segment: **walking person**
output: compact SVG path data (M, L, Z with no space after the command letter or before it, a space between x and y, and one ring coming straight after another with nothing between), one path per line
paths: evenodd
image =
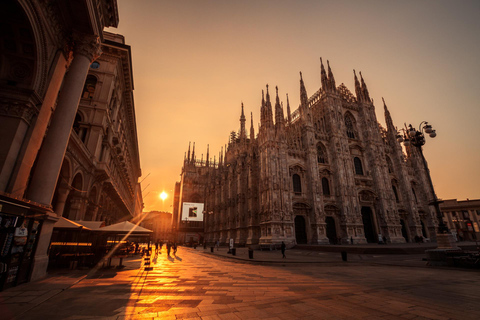
M281 258L286 258L285 252L286 248L286 246L284 242L282 240L281 246L281 250L283 257Z
M177 248L177 245L175 241L173 244L173 253L176 257Z
M169 240L166 245L167 249L168 256L170 256L171 246L171 244Z

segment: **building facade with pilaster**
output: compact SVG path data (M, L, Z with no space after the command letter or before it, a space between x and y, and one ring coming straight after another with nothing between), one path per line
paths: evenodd
M195 181L188 192L201 196L205 206L204 226L205 238L208 242L228 243L233 238L236 245L277 244L283 241L288 245L298 244L373 243L384 239L389 243L414 242L415 238L421 236L435 240L435 227L437 223L433 208L429 204L434 197L428 186L428 178L417 150L411 147L402 148L396 139L398 133L385 102L384 107L386 128L378 123L374 105L363 77L354 73L355 95L342 83L337 87L331 67L320 64L321 87L309 97L300 72L300 101L298 109L292 111L286 94L286 111L277 87L275 97L271 99L268 85L262 94L260 109L261 118L257 136L251 119L250 133L247 133L245 111L242 103L239 132L231 132L228 146L220 153L218 162L214 159L199 160L188 152L182 168L182 181ZM180 191L180 200L185 195Z
M116 0L43 1L23 0L7 0L0 3L1 38L0 65L0 212L1 216L0 229L1 264L0 287L3 288L44 277L47 269L49 245L54 223L62 216L73 219L94 220L103 219L110 223L140 213L142 202L138 179L140 172L132 90L133 86L130 49L121 36L103 32L105 27L117 27L119 19Z

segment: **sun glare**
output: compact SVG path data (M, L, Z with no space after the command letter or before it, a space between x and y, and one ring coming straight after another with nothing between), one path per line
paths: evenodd
M159 196L162 200L165 200L168 196L169 195L165 192L163 190Z

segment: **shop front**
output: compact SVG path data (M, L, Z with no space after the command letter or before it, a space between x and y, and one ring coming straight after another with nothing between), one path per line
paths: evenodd
M1 195L0 198L0 291L30 281L33 264L40 233L48 208L40 206L14 199Z

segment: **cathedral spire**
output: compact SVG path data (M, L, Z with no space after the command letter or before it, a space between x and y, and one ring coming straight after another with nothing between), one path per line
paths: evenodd
M221 151L219 153L219 166L222 165L223 165L223 147L221 147Z
M302 73L300 70L300 102L304 108L308 106L308 99L307 90L305 89L305 85L303 82Z
M355 89L357 101L363 101L363 96L361 87L356 74L355 69L353 70L355 82Z
M302 76L302 72L300 72L300 98L302 107L308 107L308 96L305 87L304 82Z
M329 60L327 60L328 72L328 80L331 91L335 91L336 89L335 79L334 78L333 73L329 64Z
M284 117L283 108L280 104L278 93L278 86L276 86L276 94L275 113L275 122L276 126L283 125L284 125Z
M321 79L322 87L323 91L326 91L328 86L328 81L325 69L323 63L322 59L320 56L321 68Z
M226 165L227 163L227 145L225 145L224 154L223 160L223 164Z
M190 148L191 142L189 142L188 154L187 161L188 162L190 162Z
M266 115L266 123L269 127L273 126L273 112L271 103L270 99L269 90L269 86L267 83L266 88L266 103L265 101L266 109L265 107L266 111L265 113Z
M252 144L255 138L254 126L253 119L253 112L251 112L251 120L250 137L250 141Z
M206 160L206 166L209 167L209 146L207 143L207 147Z
M287 114L288 124L291 124L292 120L291 113L291 111L289 103L288 93L286 94L287 100Z
M241 107L240 126L240 141L244 141L246 138L246 132L245 125L246 119L244 113L244 106L242 101L241 106Z
M384 111L385 119L388 131L391 131L395 133L396 135L396 130L393 124L393 120L392 119L389 111L386 105L384 98L382 96L382 100L384 105Z
M362 88L363 94L364 97L367 102L370 102L370 99L368 90L363 78L361 72L359 72L361 79Z
M264 94L264 90L262 90L262 94L261 111L260 110L261 118L261 125L262 123L262 126L265 121L265 103Z
M196 160L195 157L195 142L193 142L193 148L191 160L191 161L194 165Z

